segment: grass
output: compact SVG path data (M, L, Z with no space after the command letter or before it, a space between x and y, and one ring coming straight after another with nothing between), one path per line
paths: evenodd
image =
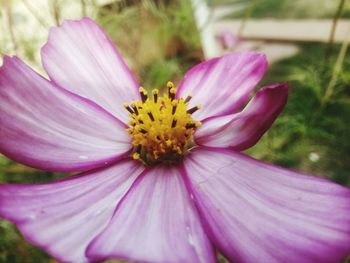
M172 1L169 6L157 5L151 1L141 1L141 4L127 8L117 12L120 7L116 3L100 10L98 20L108 33L115 41L118 46L145 88L153 88L160 87L170 80L176 81L180 79L183 73L188 67L202 59L199 37L192 14L192 9L187 0L181 0L177 1Z
M313 43L301 46L301 52L295 56L272 65L264 82L280 82L288 80L291 87L288 103L283 113L277 120L273 127L257 146L251 149L250 153L256 156L286 167L296 168L307 173L328 177L337 182L350 186L350 178L348 172L350 168L350 143L347 138L350 133L349 123L350 119L349 74L350 70L349 55L345 60L344 69L337 82L335 94L327 104L322 107L321 100L330 79L333 65L338 47L334 50L329 64L321 64L326 45ZM319 155L319 161L310 161L310 155Z

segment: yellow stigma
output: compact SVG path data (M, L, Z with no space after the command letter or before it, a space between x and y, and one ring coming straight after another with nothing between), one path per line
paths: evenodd
M193 96L189 96L185 99L181 98L176 98L177 89L172 82L167 82L167 93L159 97L159 89L152 89L152 96L148 96L147 92L144 88L140 87L139 91L141 96L141 100L137 100L130 104L125 103L124 107L129 111L129 115L131 119L127 130L131 137L134 148L133 157L136 160L140 160L146 164L151 165L159 163L163 163L169 165L180 162L192 144L192 138L194 131L202 124L193 120L192 114L200 108L200 105L187 109L190 100Z

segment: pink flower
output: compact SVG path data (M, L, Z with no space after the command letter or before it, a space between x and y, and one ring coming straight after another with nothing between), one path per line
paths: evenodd
M236 48L241 42L242 40L237 36L232 33L233 32L227 31L222 31L215 37L222 48L222 49L227 50L232 50Z
M83 262L117 258L146 262L216 262L215 248L233 262L337 262L350 252L350 190L323 179L303 175L257 161L238 152L255 144L281 111L286 103L288 90L287 84L273 84L260 89L243 110L239 111L257 83L261 80L267 68L266 56L253 52L234 53L199 64L189 71L177 89L169 82L168 93L162 96L156 89L149 96L139 85L109 39L97 24L85 18L79 21L67 21L60 27L51 30L48 41L42 50L42 61L51 80L45 79L33 71L18 58L5 57L0 72L0 152L21 163L47 171L73 172L86 171L78 175L54 183L31 185L0 184L0 216L15 223L26 239L44 249L54 257L64 262Z

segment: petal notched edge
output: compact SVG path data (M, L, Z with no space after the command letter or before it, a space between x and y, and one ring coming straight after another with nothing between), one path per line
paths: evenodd
M211 118L203 122L202 126L195 132L195 140L197 144L212 147L230 147L235 150L244 150L256 144L263 134L267 131L284 108L287 101L288 93L288 84L284 83L285 84L272 84L260 89L257 93L242 111L238 113L224 116Z
M239 52L233 53L220 57L212 59L195 66L186 73L183 80L179 86L178 95L184 97L190 94L194 94L190 103L190 107L200 104L203 107L193 115L195 119L201 121L207 118L215 116L220 116L233 113L240 109L243 104L247 99L249 95L256 85L263 77L268 67L268 64L265 55L255 52Z
M0 184L0 216L15 223L20 231L27 240L43 249L51 255L62 262L90 262L85 254L86 248L91 242L109 223L119 202L145 168L133 160L124 160L110 167L88 172L81 175L52 183L32 185Z
M97 23L87 17L80 20L66 20L61 26L57 27L51 28L48 40L41 50L42 60L45 69L51 79L60 86L70 91L93 101L126 123L129 119L127 111L123 108L123 103L130 102L139 98L138 90L139 86L135 78L115 47L111 40Z
M87 251L87 255L93 260L97 261L114 258L125 259L141 262L215 262L215 257L213 249L206 235L203 230L196 210L182 180L182 177L178 169L158 166L144 173L136 182L118 207L114 216L107 228L92 242Z
M346 188L323 179L299 174L295 172L263 163L236 152L222 149L204 148L197 148L184 162L188 183L211 239L218 248L226 257L235 262L267 262L271 263L286 262L298 262L305 263L322 262L327 263L338 262L350 253L350 189Z

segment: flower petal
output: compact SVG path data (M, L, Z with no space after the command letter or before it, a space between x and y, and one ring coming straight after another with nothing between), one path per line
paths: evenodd
M296 262L300 263L327 262L338 262L350 252L350 190L323 179L307 176L259 162L239 153L227 150L218 150L198 148L185 160L185 169L188 175L189 184L197 205L208 228L208 232L211 239L221 252L234 262Z
M266 72L268 66L265 55L254 52L241 52L237 53L232 53L219 58L215 58L197 65L187 72L182 82L179 86L178 96L185 97L192 92L193 97L190 103L190 107L200 104L203 107L193 115L195 119L200 121L209 117L233 113L238 110L247 99L250 93Z
M125 160L111 167L88 173L62 181L58 181L50 184L30 185L0 185L0 216L16 223L18 228L29 241L45 250L50 254L63 262L86 262L85 250L93 238L99 234L108 224L112 217L118 203L144 168L138 163L132 160Z
M175 168L163 167L159 166L146 173L141 177L136 182L121 203L108 227L92 242L87 251L87 255L93 259L98 260L103 260L109 258L115 258L128 259L132 261L143 262L215 262L212 248L203 230L195 208L185 187L180 174Z
M123 107L123 103L130 102L139 98L138 90L139 86L137 82L115 47L112 42L104 32L95 22L88 18L84 18L78 21L73 21L67 20L59 27L50 29L49 40L42 49L42 60L44 67L51 79L59 85L73 92L91 100L98 104L113 114L121 120L125 122L129 119L127 111Z
M247 105L243 111L239 113L218 117L211 118L203 122L203 125L195 132L195 140L197 144L206 146L217 147L231 147L236 150L244 150L254 145L268 129L272 124L276 118L283 109L287 101L288 93L288 84L273 84L261 89Z
M130 148L129 138L122 123L93 103L87 100L56 87L33 71L17 58L4 57L4 64L0 69L0 152L17 161L38 168L53 171L75 171L97 167L118 159L126 153Z

